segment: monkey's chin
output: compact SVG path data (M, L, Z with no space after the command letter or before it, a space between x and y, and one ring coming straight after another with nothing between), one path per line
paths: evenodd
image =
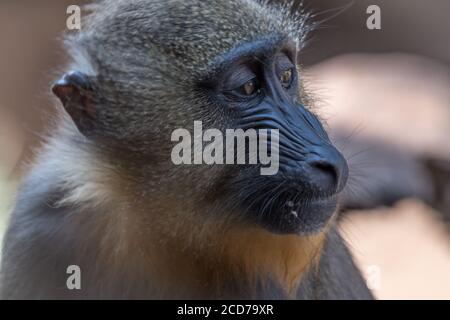
M337 207L337 200L335 196L332 197L317 199L310 199L306 201L296 202L281 198L276 200L273 206L268 209L264 209L263 212L258 213L254 212L253 214L257 214L257 223L261 225L270 232L278 234L295 234L304 236L319 233L328 223L336 211Z

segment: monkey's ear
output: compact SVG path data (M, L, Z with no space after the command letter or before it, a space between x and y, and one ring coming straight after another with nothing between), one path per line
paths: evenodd
M96 113L95 105L93 99L94 93L91 80L87 75L77 71L71 71L65 75L53 85L52 90L55 95L60 99L64 107L75 123L79 130L83 133L87 130L92 127L95 119Z

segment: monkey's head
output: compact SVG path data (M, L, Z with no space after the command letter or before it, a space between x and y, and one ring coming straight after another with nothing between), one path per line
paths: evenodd
M163 1L141 0L119 0L112 3L99 2L83 24L81 33L68 39L69 48L74 58L73 72L68 73L52 88L90 147L124 172L134 184L136 201L161 203L164 197L171 208L199 211L205 220L212 216L228 215L244 224L255 225L275 233L290 233L303 234L316 232L325 226L335 211L337 195L344 187L348 172L346 161L331 143L320 121L311 111L303 86L303 79L297 58L310 28L305 13L291 14L291 8L266 4L252 0L173 0ZM261 175L261 165L197 164L175 165L171 157L175 142L171 141L172 133L180 127L190 131L194 141L194 121L201 121L203 130L214 128L225 134L227 129L279 129L279 171L273 175ZM202 152L194 147L193 153Z

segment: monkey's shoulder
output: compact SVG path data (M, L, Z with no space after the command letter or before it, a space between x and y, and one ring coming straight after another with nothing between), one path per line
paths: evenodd
M25 298L48 298L55 297L64 298L66 290L60 289L65 287L66 275L65 271L70 264L77 264L75 257L77 239L84 236L67 222L76 215L78 207L58 206L58 201L64 197L64 191L59 185L55 176L50 173L41 171L30 173L23 182L16 197L16 203L11 215L9 225L4 238L2 254L1 277L1 296L8 299Z

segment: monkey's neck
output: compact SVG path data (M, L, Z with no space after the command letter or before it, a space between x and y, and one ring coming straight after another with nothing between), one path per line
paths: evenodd
M138 297L185 298L255 297L257 292L261 292L261 286L279 287L286 297L293 296L302 277L319 259L324 238L323 234L306 237L291 235L276 235L257 227L245 226L228 221L219 223L213 219L205 221L205 217L218 216L207 212L186 212L184 204L174 208L169 201L153 202L149 205L124 194L123 189L133 189L126 181L122 181L107 164L93 157L91 153L78 150L66 150L68 145L64 144L55 147L49 159L54 159L52 163L45 162L49 172L56 175L67 192L58 204L80 207L79 228L85 228L79 234L93 234L93 230L104 230L98 236L98 251L96 264L105 266L112 274L116 273L135 286L141 288ZM64 160L76 151L78 162L68 166ZM92 242L79 245L91 246Z
M324 233L306 237L294 235L277 235L257 227L245 227L237 225L231 225L225 230L209 226L209 233L201 235L201 230L185 225L186 231L196 233L198 236L190 236L174 227L174 235L161 234L149 244L145 235L138 243L148 243L145 249L149 258L148 265L150 272L156 278L160 280L162 297L174 298L174 291L182 298L234 298L238 297L255 298L268 298L261 293L267 292L269 297L274 297L274 290L278 291L276 296L284 298L295 298L299 284L305 274L310 271L314 272L321 254L322 245L324 241ZM193 297L193 292L199 295ZM155 229L154 234L159 234ZM159 263L154 263L157 258ZM176 284L175 288L170 286Z
M277 235L260 228L241 228L232 229L223 239L223 245L225 248L223 258L224 262L233 270L247 279L249 288L259 290L258 286L274 286L281 290L284 296L294 298L296 293L297 288L303 275L311 269L315 267L320 257L324 236L320 234L314 236L302 237L295 235Z
M108 223L108 227L98 243L106 244L99 248L100 263L108 263L105 267L118 274L125 273L130 282L136 284L143 281L148 281L148 291L143 293L143 297L172 298L266 298L262 293L268 292L270 298L274 294L273 290L279 290L277 296L284 298L294 298L299 284L303 276L315 266L320 257L324 234L307 237L292 235L276 235L259 228L235 226L231 225L225 231L207 227L208 233L204 234L192 224L192 220L180 221L177 226L163 220L174 213L179 219L183 219L183 213L153 211L139 212L143 209L126 202L108 205L107 219L92 220L93 228L100 229L95 223ZM152 217L151 221L140 219L141 215Z

